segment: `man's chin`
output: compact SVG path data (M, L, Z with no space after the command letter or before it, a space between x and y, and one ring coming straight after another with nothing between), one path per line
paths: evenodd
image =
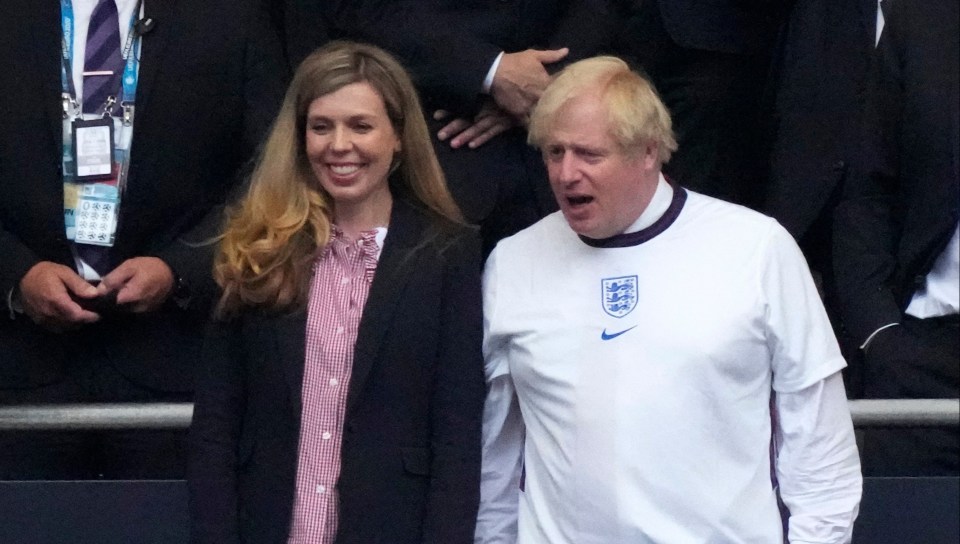
M592 222L584 220L578 220L572 219L568 216L564 215L569 227L577 234L588 238L597 239L604 238L604 236L599 235L598 230Z

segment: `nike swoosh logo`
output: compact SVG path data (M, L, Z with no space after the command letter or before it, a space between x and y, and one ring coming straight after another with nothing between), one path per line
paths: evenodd
M634 325L634 326L619 332L608 334L605 329L602 331L601 338L604 341L613 339L619 336L628 332L638 325Z

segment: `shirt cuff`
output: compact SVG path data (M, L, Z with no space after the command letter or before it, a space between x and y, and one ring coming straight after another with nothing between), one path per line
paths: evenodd
M12 320L16 319L16 316L24 313L23 307L17 292L18 287L14 286L8 292L6 298L7 306L9 313L9 318Z
M495 59L487 73L482 86L482 94L489 94L491 90L495 75L504 54L505 53L501 51Z
M874 331L872 334L871 333L860 347L859 345L859 349L865 351L873 340L877 335L877 334L886 329L899 325L901 323L896 322L890 323L883 326Z

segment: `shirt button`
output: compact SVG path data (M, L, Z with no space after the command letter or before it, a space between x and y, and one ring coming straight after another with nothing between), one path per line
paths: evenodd
M343 285L350 283L350 278L346 277L343 277L341 280L341 284L345 284Z
M316 487L316 492L317 494L321 494L325 493L326 489L325 485L319 484Z
M338 334L343 334L344 330L344 327L342 326L338 326L335 331Z
M332 386L336 386L340 383L339 382L336 378L331 378L329 381L329 385Z
M323 440L327 440L331 438L331 433L326 431L321 434Z

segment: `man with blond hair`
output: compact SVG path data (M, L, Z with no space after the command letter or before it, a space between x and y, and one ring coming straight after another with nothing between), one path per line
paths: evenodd
M488 260L484 278L486 376L489 388L484 417L484 460L476 543L565 544L664 543L783 543L783 529L777 493L789 510L789 542L849 543L861 493L860 466L840 371L845 365L801 253L787 232L771 219L741 207L686 190L665 179L660 169L676 148L669 115L650 84L617 58L599 57L572 64L546 89L530 120L530 142L541 149L560 211L499 244Z

